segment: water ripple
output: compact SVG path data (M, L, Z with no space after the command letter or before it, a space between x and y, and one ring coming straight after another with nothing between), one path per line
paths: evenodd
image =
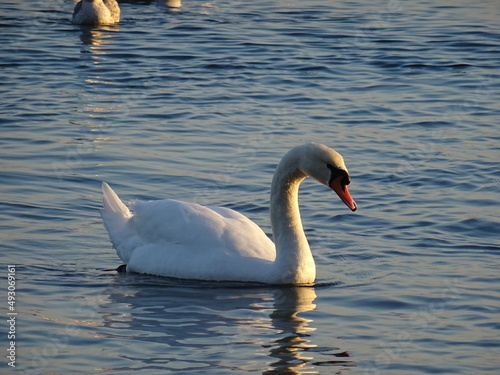
M494 351L499 347L498 326L498 197L500 178L498 170L498 6L494 2L470 3L367 2L219 2L183 1L179 9L160 1L121 1L122 23L107 27L81 27L70 24L74 1L26 2L7 0L0 16L3 80L0 149L0 215L2 263L17 265L24 332L17 345L26 353L41 353L40 358L18 364L24 373L127 372L139 370L145 373L289 373L496 374ZM205 283L115 272L119 262L99 218L101 180L111 182L126 200L173 198L238 209L271 233L268 211L269 186L277 161L290 147L306 141L324 142L342 153L352 176L351 192L360 209L353 214L326 188L305 180L299 192L303 222L318 268L315 288L295 288L248 284Z

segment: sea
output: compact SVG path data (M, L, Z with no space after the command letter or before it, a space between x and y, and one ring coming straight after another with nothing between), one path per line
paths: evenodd
M495 0L345 0L219 0L119 1L122 19L118 25L89 27L71 24L74 0L0 0L0 374L338 374L347 375L370 374L500 374L500 3ZM350 191L359 208L353 213L329 189L309 179L302 184L299 195L302 221L318 268L315 286L303 287L185 280L117 272L120 262L100 218L102 181L108 182L125 202L169 198L236 209L260 225L270 237L269 188L276 165L289 148L308 142L322 143L342 153L351 176Z

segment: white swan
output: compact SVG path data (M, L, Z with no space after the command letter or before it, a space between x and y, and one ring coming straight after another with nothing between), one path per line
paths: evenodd
M347 188L350 178L341 154L321 144L309 143L291 149L280 162L273 177L270 200L270 212L274 244L258 226L243 215L231 209L219 207L207 207L196 204L173 200L137 201L131 205L132 212L125 206L111 188L103 181L103 209L101 215L112 242L120 258L126 265L127 271L180 278L205 280L258 282L276 284L314 284L316 272L314 261L302 227L298 204L298 191L301 181L308 176L333 189L347 206L354 212L357 207Z
M72 19L72 23L82 25L98 25L96 24L106 25L118 23L120 19L120 9L116 0L82 0L75 5Z

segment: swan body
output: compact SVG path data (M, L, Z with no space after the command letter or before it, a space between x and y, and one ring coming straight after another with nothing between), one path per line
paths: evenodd
M118 23L120 19L120 9L116 0L82 0L75 6L71 23L82 25L106 25Z
M274 243L260 227L243 215L231 209L220 207L207 207L192 203L173 200L137 201L126 207L107 183L103 182L103 209L101 215L117 254L126 265L127 271L188 279L257 282L276 284L310 285L314 283L316 273L314 260L302 227L298 205L298 188L303 179L309 176L334 190L349 208L354 211L357 207L347 188L350 178L341 155L324 145L309 143L292 149L283 157L276 170L271 186L270 212Z

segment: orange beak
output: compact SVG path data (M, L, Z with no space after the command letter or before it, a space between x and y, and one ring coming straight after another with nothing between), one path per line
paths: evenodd
M347 185L343 185L341 181L342 181L342 177L338 177L331 182L330 186L336 193L345 204L353 211L357 210L357 206L355 202L351 196L348 190Z

